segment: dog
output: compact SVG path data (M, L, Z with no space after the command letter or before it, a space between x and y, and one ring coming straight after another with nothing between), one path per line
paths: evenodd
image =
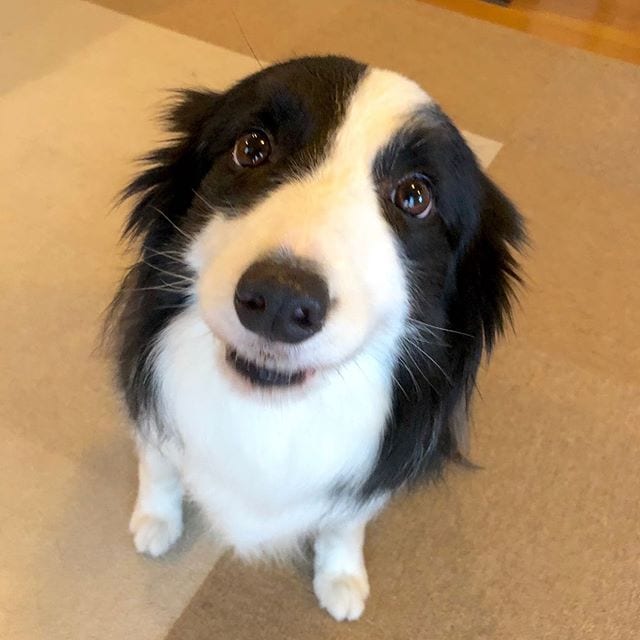
M224 92L180 90L166 115L171 140L145 157L147 165L122 194L135 201L123 232L139 252L112 302L110 324L117 355L117 378L133 423L139 461L139 490L130 525L137 551L156 557L167 551L183 532L182 500L186 495L200 506L220 538L243 558L288 554L308 540L314 543L314 590L320 605L339 621L360 618L370 589L362 552L366 525L398 491L439 475L447 461L466 461L467 418L478 367L508 323L520 274L518 255L527 237L521 214L480 168L457 128L425 91L408 78L340 56L298 58L263 69Z

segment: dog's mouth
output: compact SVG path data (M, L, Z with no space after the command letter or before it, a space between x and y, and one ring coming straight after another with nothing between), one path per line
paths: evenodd
M299 385L305 382L312 373L312 370L281 371L260 365L242 356L234 349L229 347L226 352L226 361L236 372L253 385L260 387L289 387Z

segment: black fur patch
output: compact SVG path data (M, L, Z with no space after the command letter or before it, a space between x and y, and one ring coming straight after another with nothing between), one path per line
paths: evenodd
M394 489L421 478L437 475L446 459L464 460L467 413L483 351L489 353L510 316L513 286L520 281L514 254L525 241L523 221L513 206L484 174L458 131L438 108L434 107L419 114L378 156L374 170L380 191L381 206L403 249L412 297L410 331L396 366L393 406L375 469L363 487L363 495ZM392 185L409 173L425 174L433 187L435 208L426 219L411 218L395 207L389 196Z

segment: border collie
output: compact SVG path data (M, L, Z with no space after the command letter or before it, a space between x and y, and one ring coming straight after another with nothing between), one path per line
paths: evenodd
M136 199L124 232L139 251L112 304L111 327L116 343L119 383L136 430L140 487L130 526L137 550L155 557L166 552L183 532L182 500L185 495L199 504L222 540L244 557L291 552L304 540L314 541L314 590L321 606L338 620L359 618L370 588L362 555L365 527L397 491L438 474L447 460L464 460L467 414L479 364L507 323L519 272L515 256L526 238L522 220L512 204L483 173L458 130L425 91L403 76L340 57L308 57L274 65L239 82L225 93L182 90L166 115L172 139L145 157L147 167L123 193Z

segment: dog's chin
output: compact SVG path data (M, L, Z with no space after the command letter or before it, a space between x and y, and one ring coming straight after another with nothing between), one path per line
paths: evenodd
M314 375L314 369L289 370L285 371L270 367L252 360L240 354L233 347L227 346L225 357L226 362L235 374L239 376L253 387L268 389L281 389L301 387Z

